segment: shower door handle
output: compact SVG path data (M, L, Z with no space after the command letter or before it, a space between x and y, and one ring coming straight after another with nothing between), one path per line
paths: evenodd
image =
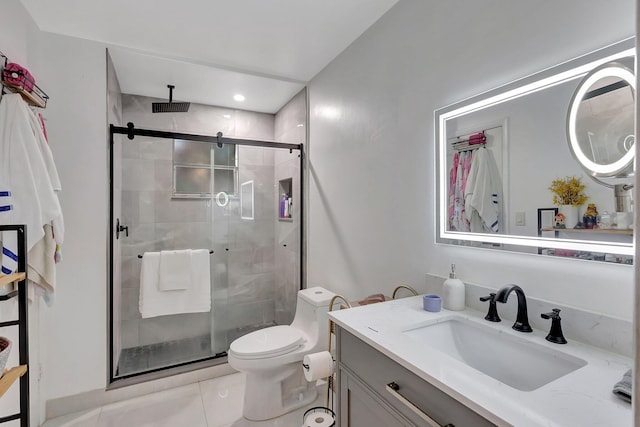
M124 226L120 224L120 221L118 217L116 225L116 238L118 241L120 233L124 231L126 237L129 237L128 230L128 226Z

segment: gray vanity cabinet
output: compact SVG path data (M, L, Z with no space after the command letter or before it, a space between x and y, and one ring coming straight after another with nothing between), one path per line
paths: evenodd
M414 425L388 404L377 396L368 386L344 369L340 371L340 407L346 409L339 412L339 425L346 427L413 427Z
M338 427L389 427L412 426L482 427L495 425L467 407L419 377L358 338L338 326L337 330L338 394Z

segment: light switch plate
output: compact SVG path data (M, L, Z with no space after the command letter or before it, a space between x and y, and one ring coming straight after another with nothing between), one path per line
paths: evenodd
M515 225L518 226L525 226L526 224L526 216L525 212L516 212L515 215Z

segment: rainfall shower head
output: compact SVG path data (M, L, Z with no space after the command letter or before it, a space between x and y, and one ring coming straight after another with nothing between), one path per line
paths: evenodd
M169 102L156 102L152 103L152 113L175 113L186 112L189 110L190 104L189 102L173 102L173 89L176 87L172 85L166 85L169 89Z

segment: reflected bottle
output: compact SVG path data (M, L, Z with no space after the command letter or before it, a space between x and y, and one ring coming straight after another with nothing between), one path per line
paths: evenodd
M285 193L284 193L282 201L282 213L281 218L288 218L289 216L289 199L287 194Z
M607 211L603 211L601 215L599 216L599 220L598 225L600 229L610 229L612 225L611 222L611 216Z
M284 193L281 200L280 199L279 212L279 217L281 218L285 218L285 207L287 203L287 195L288 194Z

